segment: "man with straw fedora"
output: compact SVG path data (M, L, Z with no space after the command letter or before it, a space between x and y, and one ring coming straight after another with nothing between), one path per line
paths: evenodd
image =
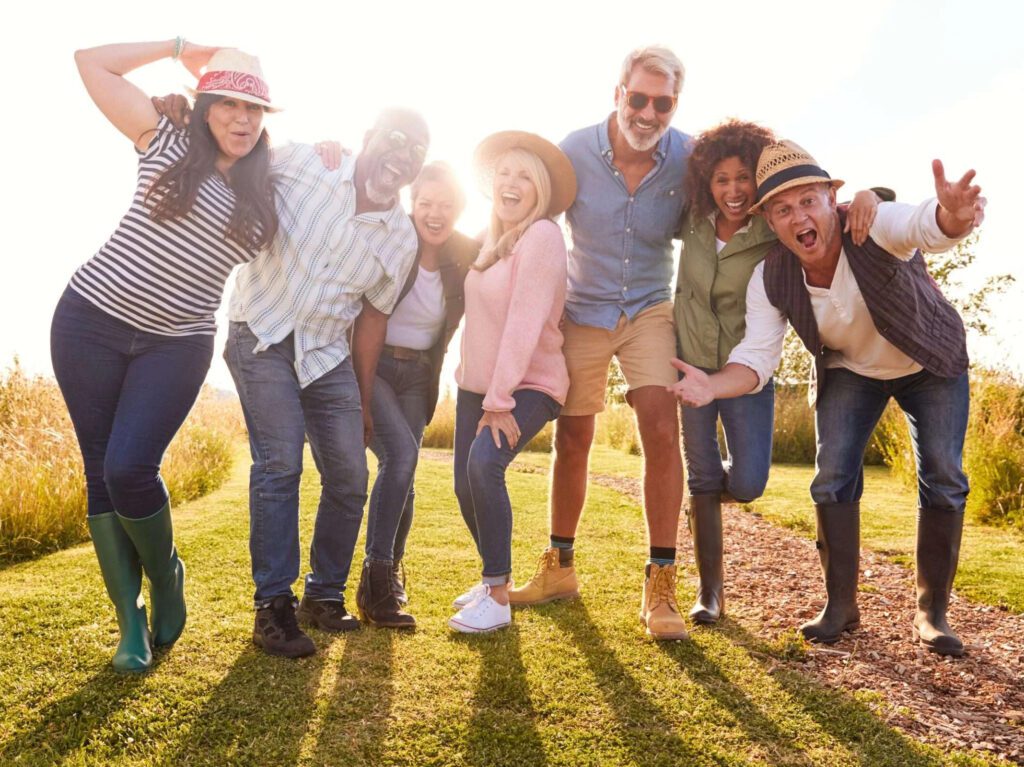
M932 161L936 196L916 206L881 202L868 239L859 247L843 230L847 211L836 203L835 190L844 182L831 178L806 151L790 141L769 145L758 160L755 212L761 212L780 241L753 273L747 292L746 335L720 371L710 375L677 360L673 363L686 376L671 389L684 405L695 406L761 389L780 360L787 321L815 358L816 390L812 388L817 436L816 474L810 488L817 515L817 544L825 578L827 601L820 615L800 628L809 641L831 643L858 626L859 504L863 486L863 457L866 445L890 398L894 398L907 416L918 470L919 508L917 531L917 610L913 622L914 637L931 652L962 656L964 645L947 623L946 612L958 559L968 483L961 466L968 411L968 361L962 320L928 273L921 252L947 251L982 222L985 202L970 170L957 181L947 181L941 161Z

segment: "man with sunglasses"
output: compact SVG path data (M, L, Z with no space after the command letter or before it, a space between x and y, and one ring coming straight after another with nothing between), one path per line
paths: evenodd
M298 626L297 619L331 633L358 628L359 622L346 611L343 595L367 495L368 471L364 450L372 432L370 402L376 365L385 336L387 320L416 255L416 232L399 202L399 191L417 177L430 141L425 121L413 111L394 109L381 114L356 157L344 156L338 169L327 169L314 147L296 144L274 149L272 170L280 227L271 247L240 269L230 304L230 325L225 357L237 387L248 428L253 462L250 478L250 550L256 587L254 641L268 654L298 657L316 652L312 641ZM299 573L298 509L304 443L307 437L321 478L321 495L316 517L303 598L296 611L292 585Z
M645 575L641 614L650 635L658 639L685 638L685 628L675 601L675 546L683 483L676 402L665 389L679 379L669 362L676 349L670 286L673 274L673 240L682 209L688 136L670 127L685 73L680 60L667 48L649 47L635 50L626 57L614 96L616 111L600 123L572 133L560 145L571 161L578 181L578 195L566 214L572 237L563 347L570 374L570 390L556 426L551 502L551 540L536 574L526 586L509 592L514 605L536 604L579 595L573 562L574 537L586 496L588 460L598 411L603 410L610 360L616 357L628 385L627 400L635 411L645 458L644 501L650 549Z

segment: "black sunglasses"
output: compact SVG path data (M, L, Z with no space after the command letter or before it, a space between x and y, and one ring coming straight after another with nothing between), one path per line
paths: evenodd
M660 114L667 114L673 110L677 102L677 98L673 96L659 96L653 97L641 92L627 90L623 84L619 86L626 100L627 104L630 108L638 111L644 109L649 103L653 103L654 111Z

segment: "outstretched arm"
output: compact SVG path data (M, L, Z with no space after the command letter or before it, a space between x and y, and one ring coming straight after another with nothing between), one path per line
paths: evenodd
M759 387L759 376L749 367L736 363L728 363L719 371L709 374L678 359L672 359L671 364L684 375L683 379L666 389L679 399L682 405L690 407L700 407L708 404L715 400L732 398L744 395Z
M201 69L217 49L174 40L158 42L112 44L76 51L75 60L84 84L91 98L108 120L140 150L147 149L151 138L148 134L156 127L159 117L150 100L138 87L125 79L124 75L133 70L161 59L176 56L197 78Z

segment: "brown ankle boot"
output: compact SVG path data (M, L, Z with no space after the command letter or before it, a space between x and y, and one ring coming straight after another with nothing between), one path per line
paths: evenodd
M721 498L719 494L691 495L688 512L688 520L693 540L694 553L699 577L695 604L689 614L695 622L703 624L715 623L724 612L724 582Z
M413 616L403 611L393 590L393 566L391 562L383 561L365 560L356 597L357 607L362 621L379 627L398 628L415 628L416 622Z
M859 610L857 604L857 591L859 564L859 502L821 504L816 505L818 538L817 545L825 580L827 599L826 605L815 619L802 625L800 629L805 638L812 642L828 644L836 642L844 631L859 628Z
M640 616L647 629L647 634L656 640L666 640L687 639L688 635L676 599L676 565L661 566L651 563L649 567L649 573L645 579L643 589Z

